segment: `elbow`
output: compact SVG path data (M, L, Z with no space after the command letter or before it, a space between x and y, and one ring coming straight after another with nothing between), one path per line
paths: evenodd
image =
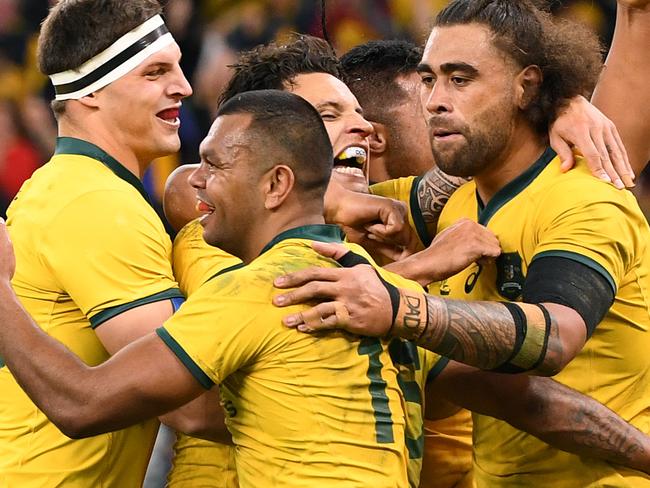
M63 434L72 439L81 439L104 433L102 430L93 419L85 417L77 411L71 410L64 413L49 418Z

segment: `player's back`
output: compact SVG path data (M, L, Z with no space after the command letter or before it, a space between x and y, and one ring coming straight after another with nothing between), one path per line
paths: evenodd
M390 359L387 342L377 339L353 337L340 332L312 336L284 327L282 317L301 308L280 309L271 304L272 296L279 292L272 285L274 279L284 273L314 265L335 266L334 262L318 256L311 248L309 238L321 240L323 229L338 229L328 226L307 226L308 233L286 234L247 266L224 274L208 282L195 292L159 334L204 384L220 383L222 400L237 451L237 465L240 487L273 486L357 486L406 487L406 452L404 440L404 406L397 382L397 372Z

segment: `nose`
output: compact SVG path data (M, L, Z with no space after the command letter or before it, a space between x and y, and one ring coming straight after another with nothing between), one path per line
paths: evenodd
M206 173L202 162L195 170L190 173L188 177L188 181L191 186L196 189L205 189L206 185Z
M192 95L193 91L188 81L179 65L177 65L174 70L173 80L170 85L169 89L173 98L183 99Z
M429 91L422 89L424 109L431 114L438 114L452 111L452 105L448 93L445 89L444 84L439 82L434 85Z
M350 124L347 130L352 133L359 133L363 138L367 137L374 132L374 128L371 123L367 120L360 114L355 112L355 113L350 119Z

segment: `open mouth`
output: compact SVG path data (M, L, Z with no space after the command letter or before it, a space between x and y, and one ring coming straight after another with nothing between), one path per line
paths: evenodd
M363 147L355 146L350 146L337 155L334 159L334 171L341 173L354 175L363 177L365 178L363 171L367 158L367 152Z
M178 108L171 108L160 111L156 115L156 117L171 125L176 126L180 126L180 117L179 119L180 109Z
M212 206L200 199L198 199L196 205L196 210L201 214L200 221L201 221L213 213L215 209L216 208Z

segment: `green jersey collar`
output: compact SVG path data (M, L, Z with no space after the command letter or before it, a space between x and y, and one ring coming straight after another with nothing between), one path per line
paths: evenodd
M533 182L536 178L556 156L555 151L549 147L544 152L535 163L534 163L523 173L500 189L490 200L484 207L477 190L476 194L478 211L478 222L483 225L487 225L492 216L494 216L498 210L524 190L529 185Z
M58 137L57 140L55 154L69 154L86 156L99 161L107 167L117 176L133 186L143 197L147 202L151 202L142 183L138 178L115 159L96 145L80 139L69 137Z
M302 226L290 229L279 234L264 247L260 253L260 255L264 253L280 242L287 239L304 239L325 242L342 242L343 238L342 230L337 225L321 224L311 225Z

